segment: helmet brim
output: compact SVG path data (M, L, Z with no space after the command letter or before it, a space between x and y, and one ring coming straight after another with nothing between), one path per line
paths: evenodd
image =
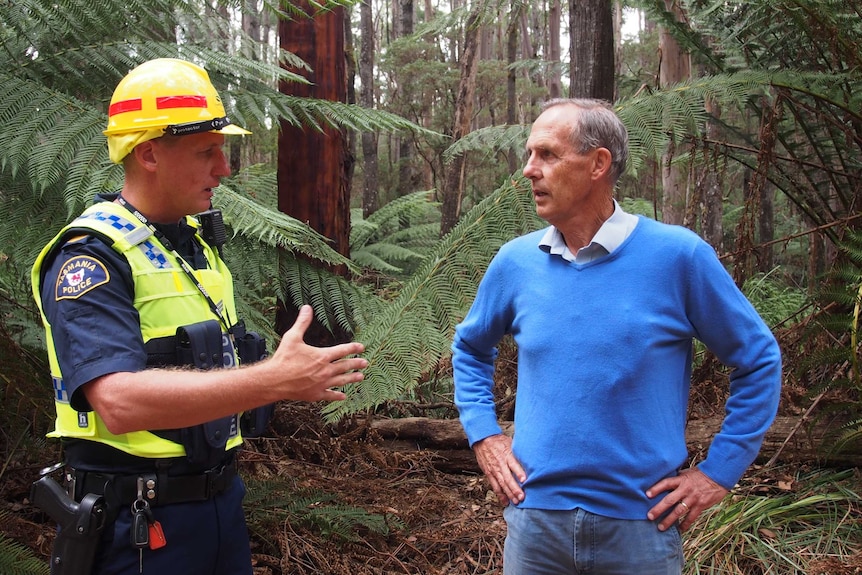
M213 130L213 132L228 135L249 135L253 133L234 124L230 124L219 130Z

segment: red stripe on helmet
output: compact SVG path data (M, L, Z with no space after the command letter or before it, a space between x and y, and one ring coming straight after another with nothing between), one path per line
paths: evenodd
M142 100L139 98L135 99L130 99L116 102L110 105L108 115L111 116L127 112L140 111L142 108Z
M179 95L177 96L168 96L156 98L156 109L181 108L207 108L207 101L206 96L200 95Z

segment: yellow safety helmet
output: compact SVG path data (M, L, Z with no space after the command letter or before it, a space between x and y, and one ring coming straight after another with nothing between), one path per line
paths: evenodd
M222 101L204 69L181 59L163 58L146 62L131 70L120 82L113 93L108 112L108 125L104 133L108 139L109 151L112 161L119 163L137 144L167 134L179 136L209 131L232 135L242 135L252 133L233 124L227 116Z

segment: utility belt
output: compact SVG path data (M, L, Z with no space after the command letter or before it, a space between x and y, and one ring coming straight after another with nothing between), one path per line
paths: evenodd
M42 470L40 479L33 483L31 489L31 502L58 523L59 529L53 544L50 565L50 575L89 575L93 567L102 532L109 528L123 508L130 508L132 515L130 542L132 547L141 550L146 547L155 550L167 545L161 525L154 517L150 507L182 503L206 501L227 490L237 475L235 459L231 457L227 463L200 474L172 476L166 474L166 468L153 473L113 474L69 468L63 473L65 489L50 475L63 469L63 463Z
M172 476L165 471L130 474L115 474L75 469L68 471L71 482L69 486L70 494L78 502L90 493L103 496L109 508L122 508L127 507L137 500L140 494L150 506L161 506L182 503L206 501L225 491L232 483L237 474L236 460L232 457L230 462L199 474ZM144 488L139 495L140 484Z

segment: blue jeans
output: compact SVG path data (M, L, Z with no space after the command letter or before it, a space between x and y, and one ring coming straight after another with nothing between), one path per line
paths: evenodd
M507 523L507 534L504 550L504 575L680 575L684 564L681 537L676 525L664 532L658 530L658 523L646 520L624 520L607 518L579 509L564 511L520 508L510 505L504 509L504 517Z

